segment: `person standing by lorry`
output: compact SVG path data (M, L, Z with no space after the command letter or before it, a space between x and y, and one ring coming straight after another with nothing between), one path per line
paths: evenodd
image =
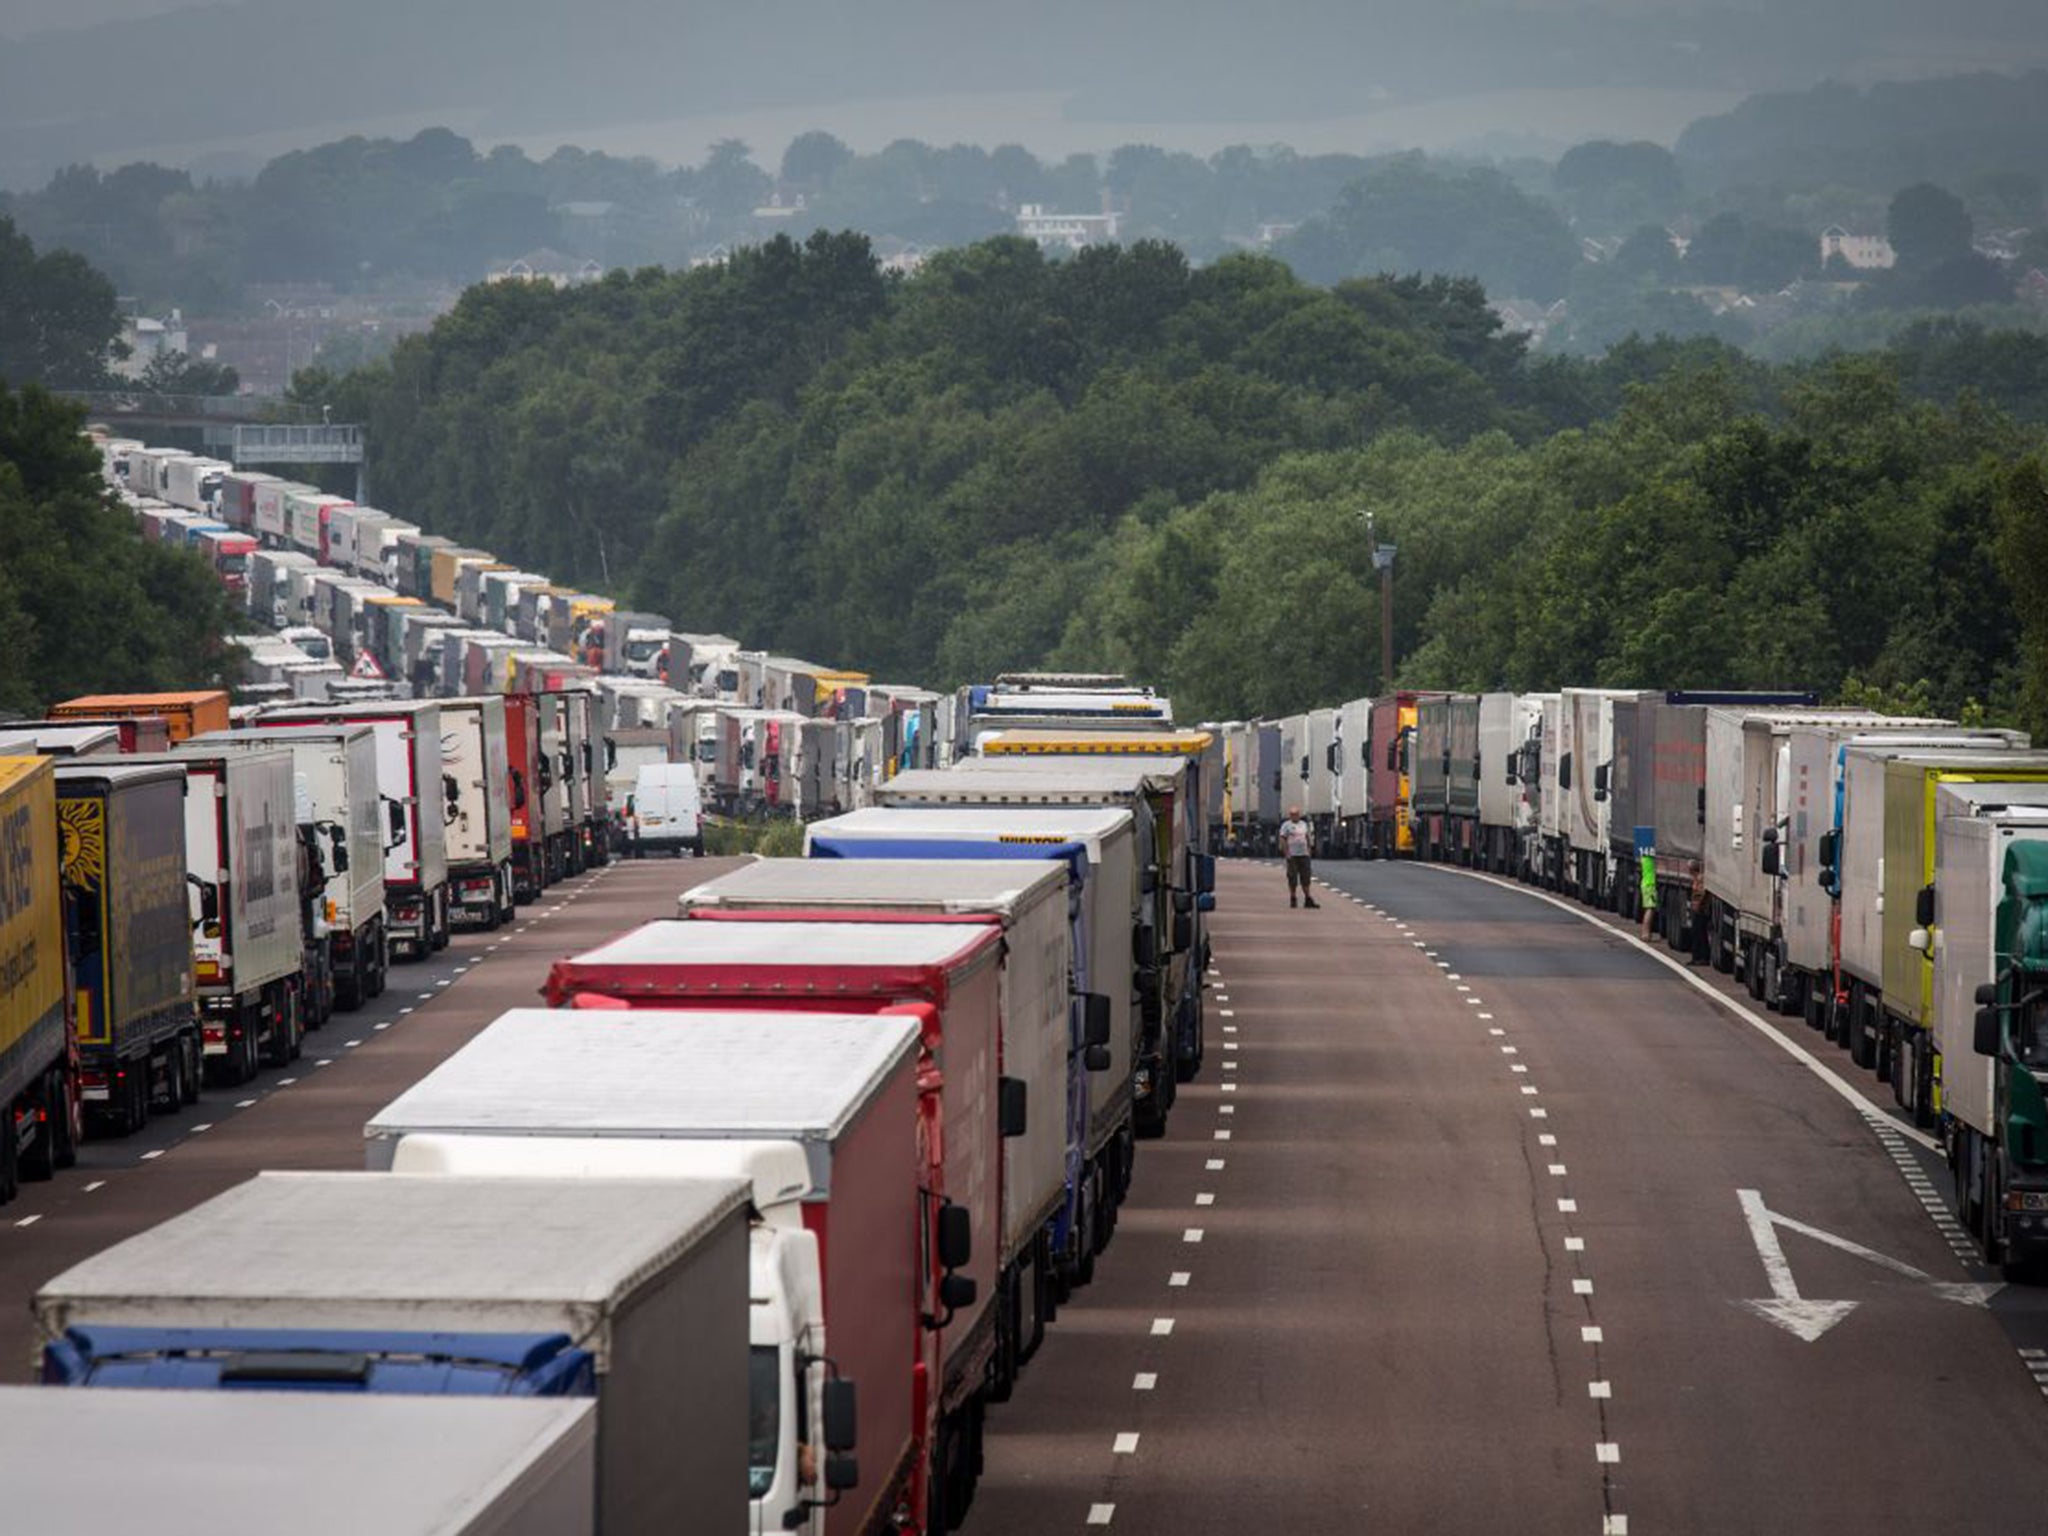
M1290 806L1278 833L1286 868L1290 909L1300 905L1313 910L1319 905L1312 896L1311 831L1298 806Z

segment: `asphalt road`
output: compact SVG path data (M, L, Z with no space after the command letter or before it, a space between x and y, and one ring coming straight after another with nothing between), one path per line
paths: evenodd
M2048 1443L2048 1296L2005 1288L1958 1252L1941 1161L1893 1119L1877 1085L1798 1021L1766 1018L1714 975L1688 977L1618 929L1515 886L1412 865L1330 864L1320 911L1289 911L1277 867L1226 865L1217 899L1211 1067L1184 1089L1166 1140L1142 1145L1132 1201L1094 1285L1068 1305L1012 1400L992 1416L987 1468L967 1536L1089 1529L1154 1533L1773 1533L2041 1530Z
M678 891L735 867L737 860L623 862L555 885L497 933L458 934L445 952L426 962L394 964L386 994L355 1013L338 1014L306 1038L303 1059L234 1090L207 1088L196 1106L152 1122L134 1138L87 1143L76 1167L49 1183L24 1185L19 1199L0 1209L0 1382L32 1381L38 1344L29 1307L36 1288L72 1263L217 1194L262 1169L354 1169L362 1167L364 1122L507 1008L540 1005L539 989L551 963L650 918L672 916Z

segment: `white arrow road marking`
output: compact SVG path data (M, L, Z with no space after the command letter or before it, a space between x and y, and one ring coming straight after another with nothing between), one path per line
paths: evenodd
M2002 1286L1935 1282L1925 1271L1834 1234L1767 1209L1758 1190L1737 1190L1739 1200L1773 1294L1770 1298L1745 1300L1741 1304L1807 1342L1814 1342L1850 1315L1859 1303L1853 1301L1808 1299L1801 1296L1777 1233L1780 1226L1903 1277L1927 1284L1939 1297L1966 1305L1983 1306Z

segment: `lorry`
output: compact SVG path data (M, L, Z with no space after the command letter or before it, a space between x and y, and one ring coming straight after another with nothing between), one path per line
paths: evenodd
M1921 950L1933 959L1933 1043L1939 1066L1945 1151L1954 1175L1958 1217L1991 1263L2003 1263L2008 1280L2037 1279L2048 1256L2048 1100L2043 1091L2048 1069L2048 991L2048 784L1944 784L1936 794L1934 896L1922 912Z
M383 848L385 821L379 796L376 740L371 727L360 725L269 730L266 719L251 727L194 738L193 745L211 750L289 751L292 758L294 814L299 826L317 835L323 876L317 915L338 1008L351 1012L384 991L389 963L385 935Z
M1214 859L1201 850L1208 822L1200 797L1199 758L1143 753L1095 755L1102 739L1076 732L1073 758L1042 751L1013 755L1001 752L964 760L948 771L926 770L897 776L877 792L881 805L1050 805L1116 807L1133 812L1146 924L1154 938L1151 960L1140 967L1140 1064L1152 1081L1169 1072L1177 1082L1192 1080L1203 1065L1206 1041L1202 978L1209 964L1204 909L1213 903ZM1180 732L1129 738L1158 744L1166 752L1175 743L1206 753L1209 739L1202 733ZM1041 746L1050 747L1052 733L1031 732Z
M311 556L323 566L334 564L330 545L330 525L337 509L354 505L348 498L325 493L312 488L298 487L287 492L285 498L285 541L289 547Z
M1932 959L1915 939L1926 926L1921 910L1933 901L1936 805L1943 786L1977 783L2022 784L2048 782L2048 752L1944 749L1897 753L1881 746L1851 749L1845 758L1843 826L1835 869L1841 890L1842 962L1848 1000L1835 1017L1832 1038L1849 1049L1853 1061L1890 1081L1895 1100L1918 1121L1932 1124L1940 1112L1939 1083L1930 1032L1932 1008Z
M805 835L807 856L839 859L1051 858L1082 869L1082 896L1092 990L1109 997L1108 1065L1089 1064L1090 1158L1108 1160L1121 1201L1135 1136L1161 1134L1176 1091L1176 1077L1160 1061L1160 1022L1145 999L1161 992L1147 981L1160 953L1151 924L1153 907L1142 887L1136 822L1130 810L1110 807L992 806L870 807L810 824ZM1155 1042L1149 1054L1141 1050L1148 1031Z
M1373 699L1370 735L1371 762L1368 778L1368 812L1372 826L1372 852L1381 857L1413 856L1417 849L1416 828L1412 804L1412 743L1417 726L1420 695L1409 690Z
M21 1180L45 1180L74 1162L82 1128L78 1056L72 1030L59 847L55 768L50 757L0 755L0 1205L13 1197Z
M418 959L446 947L450 930L446 827L449 796L442 759L441 705L432 701L384 700L353 704L295 705L265 713L264 729L361 725L372 727L376 743L379 795L384 807L386 829L382 840L387 950Z
M202 732L228 729L230 698L224 689L80 696L52 706L48 712L51 720L160 717L166 724L168 739L174 745Z
M299 1056L303 1032L308 1026L298 862L297 819L291 754L282 748L254 751L194 745L189 741L160 756L130 758L126 761L177 767L184 773L185 883L192 894L191 949L202 1017L204 1065L210 1078L230 1084L248 1082L262 1065L282 1066Z
M348 1536L371 1529L383 1536L594 1536L594 1405L562 1399L501 1403L432 1398L270 1391L184 1395L147 1391L87 1395L11 1386L0 1388L0 1439L9 1449L8 1505L11 1519L46 1536L78 1536L120 1529L133 1520L133 1480L78 1476L79 1446L146 1477L153 1525L164 1531L205 1531L211 1536L270 1536L285 1528L300 1536ZM179 1445L233 1446L233 1457L175 1455Z
M481 1179L739 1177L751 1195L749 1314L741 1337L750 1363L752 1436L746 1530L832 1536L900 1529L938 1533L956 1525L979 1465L981 1399L949 1414L938 1391L954 1326L980 1293L965 1269L987 1239L943 1192L938 1084L918 1079L919 1039L925 1008L882 1017L792 1012L765 1020L760 1014L513 1010L368 1122L370 1164L472 1183ZM700 1517L673 1530L740 1530Z
M746 1188L740 1180L474 1179L368 1172L265 1172L63 1271L34 1296L46 1381L82 1391L111 1391L145 1368L158 1389L229 1395L262 1389L408 1395L595 1398L598 1425L596 1523L608 1536L741 1529L748 1423ZM203 1460L234 1465L237 1448L216 1445Z
M1534 828L1535 803L1524 787L1530 743L1540 738L1542 710L1540 695L1497 691L1478 696L1476 775L1478 808L1473 862L1482 870L1505 875L1519 873L1525 849Z
M545 796L554 781L552 767L541 745L539 713L533 695L504 694L508 817L515 903L533 900L552 879L546 845Z
M974 858L859 860L815 859L757 861L681 894L677 914L692 920L781 922L792 914L846 921L885 921L906 913L932 921L994 920L1002 925L1007 953L1001 978L1006 1062L1011 1034L1035 1016L1065 1030L1066 1201L1054 1224L1055 1299L1092 1278L1095 1259L1111 1239L1131 1164L1128 1132L1092 1140L1087 1072L1108 1066L1110 1025L1108 997L1093 998L1085 901L1086 861L1078 851L1072 858L1031 860ZM1034 1089L1033 1138L1046 1129L1045 1089ZM1006 1191L1020 1185L1008 1166L1025 1152L1012 1143L1005 1147ZM1006 1224L1014 1228L1018 1210L1006 1192Z
M450 920L490 931L513 919L516 899L511 821L506 700L501 695L465 696L441 701L440 709L446 857L450 896Z
M57 817L68 948L75 986L73 1014L85 1124L89 1133L127 1135L141 1128L154 1108L170 1114L198 1099L202 1051L187 889L183 768L85 756L56 764Z
M1033 948L1015 947L1002 924L952 912L937 920L901 911L847 923L835 913L764 914L737 922L655 921L553 966L543 993L556 1006L584 1005L592 997L638 1008L734 1010L808 1008L824 997L840 1012L877 1012L922 1004L931 1010L923 1031L924 1070L943 1076L944 1190L986 1237L972 1274L982 1301L963 1312L949 1338L948 1404L985 1388L997 1402L1008 1398L1024 1362L1036 1351L1055 1301L1056 1220L1065 1201L1071 1029L1064 921L1041 924Z

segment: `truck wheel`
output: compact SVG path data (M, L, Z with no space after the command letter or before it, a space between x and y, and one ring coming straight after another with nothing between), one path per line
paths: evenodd
M18 1180L22 1182L44 1182L54 1177L56 1169L54 1146L58 1123L65 1115L58 1095L61 1091L60 1074L50 1073L45 1076L36 1094L36 1104L43 1116L42 1124L31 1145L18 1153ZM0 1135L0 1140L13 1140Z
M149 1118L151 1096L147 1057L142 1059L139 1069L132 1068L122 1080L124 1089L119 1132L122 1136L133 1135L145 1127Z
M1 1128L6 1134L0 1134L0 1206L14 1199L18 1192L20 1180L16 1141L11 1123ZM6 1113L11 1121L11 1106L0 1106L0 1113Z
M202 1082L203 1051L199 1036L193 1032L182 1037L180 1047L184 1062L184 1103L189 1105L198 1103L201 1094Z
M154 1108L164 1115L176 1115L185 1105L184 1058L181 1040L174 1038L160 1057L151 1057L151 1075L153 1080L157 1063L162 1063L163 1089L160 1099L156 1099L153 1082L151 1090Z
M353 967L347 975L337 977L335 989L336 1006L338 1010L351 1012L360 1008L365 1000L365 987L361 972Z

